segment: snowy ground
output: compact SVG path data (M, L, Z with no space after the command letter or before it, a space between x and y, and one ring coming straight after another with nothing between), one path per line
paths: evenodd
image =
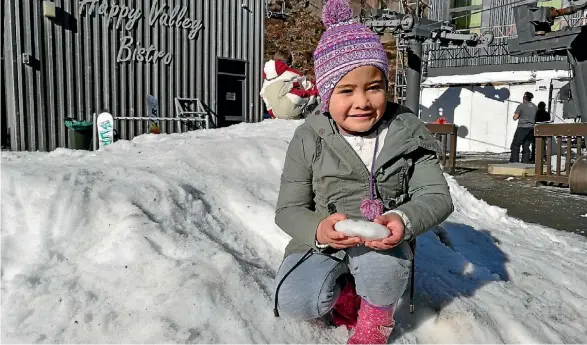
M293 322L272 316L271 283L288 238L272 221L285 149L297 123L277 120L181 135L144 135L131 142L121 141L101 152L76 152L62 149L49 153L2 152L1 171L2 296L1 342L82 343L345 343L347 332L343 329L325 329L312 322ZM587 343L587 259L587 242L584 237L529 224L508 217L506 211L476 199L448 176L457 211L443 225L444 233L429 232L420 238L417 259L417 314L409 315L404 302L398 312L393 341L404 343L472 342L477 343Z

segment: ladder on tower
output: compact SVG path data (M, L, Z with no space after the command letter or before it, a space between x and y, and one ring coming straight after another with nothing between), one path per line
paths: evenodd
M406 101L407 84L406 82L407 78L406 74L407 52L407 47L405 43L401 38L396 38L396 70L395 79L394 100L395 102L403 105Z

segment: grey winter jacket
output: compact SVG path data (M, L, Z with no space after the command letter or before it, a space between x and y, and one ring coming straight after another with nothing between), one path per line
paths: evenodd
M316 230L320 222L329 215L329 204L334 205L337 212L344 213L349 219L361 219L360 202L369 195L369 172L360 158L338 131L335 123L328 114L312 114L296 130L287 150L276 209L275 223L292 238L285 251L285 256L297 252L304 252L315 247ZM408 108L390 102L379 125L389 127L382 150L375 162L375 174L376 192L387 210L396 209L402 211L410 221L411 227L407 229L403 246L408 247L406 242L444 221L453 211L452 199L437 157L441 150L440 144L421 121Z

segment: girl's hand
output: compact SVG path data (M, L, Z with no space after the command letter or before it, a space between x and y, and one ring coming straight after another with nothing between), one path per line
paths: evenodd
M373 241L366 241L365 246L378 250L385 250L390 249L398 245L404 239L405 233L405 225L401 217L394 213L390 213L385 215L379 216L373 222L386 226L390 230L391 234L386 238L381 240Z
M347 219L346 215L339 213L334 213L320 222L316 234L316 239L319 244L327 244L336 249L342 249L359 245L363 241L358 237L348 237L342 233L338 232L334 229L334 225L339 221Z

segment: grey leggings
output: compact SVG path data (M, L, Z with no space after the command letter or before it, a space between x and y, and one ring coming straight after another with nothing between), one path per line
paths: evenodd
M355 281L357 294L373 305L382 306L390 305L398 301L407 287L410 273L412 253L407 242L403 243L393 249L382 251L374 250L363 245L346 249L346 255L344 260L338 260L329 256L315 252L296 267L282 282L278 294L278 311L288 317L299 320L306 320L318 318L329 312L333 307L339 295L344 283L346 274L353 274ZM279 284L284 276L298 263L305 253L295 253L284 258L275 279L275 288Z

